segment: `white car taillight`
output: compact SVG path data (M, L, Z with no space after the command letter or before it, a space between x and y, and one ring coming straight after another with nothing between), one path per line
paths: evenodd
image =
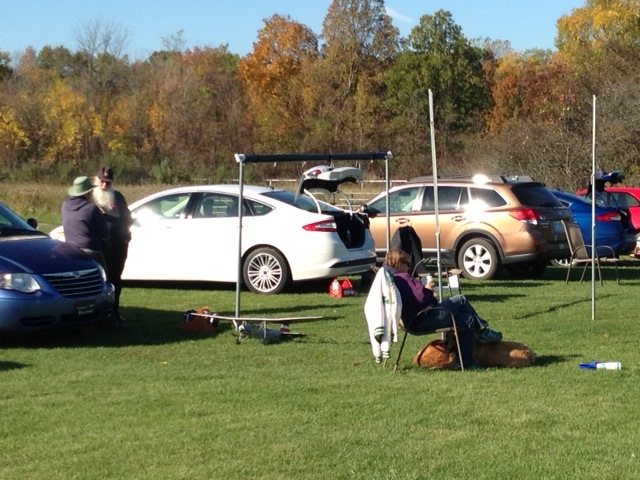
M326 232L337 232L337 224L333 221L323 221L319 222L305 225L304 224L303 229L307 231Z

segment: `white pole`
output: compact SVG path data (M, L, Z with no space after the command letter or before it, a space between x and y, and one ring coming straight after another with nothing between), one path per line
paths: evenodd
M244 164L245 156L237 154L235 156L236 160L239 164L239 191L238 214L238 231L237 254L238 258L237 265L237 270L235 298L235 316L237 319L240 315L241 307L240 303L241 301L242 271L242 209L243 199L244 177Z
M596 252L596 227L595 218L596 196L595 186L596 168L595 152L596 140L596 96L593 94L592 133L592 171L591 180L592 196L591 229L592 259L591 272L592 276L591 283L591 319L595 321L595 298L596 268L595 264Z
M428 92L429 96L430 129L431 137L432 170L433 175L434 195L435 221L435 235L436 243L437 265L438 291L438 299L443 300L442 273L441 262L440 239L439 212L438 186L437 173L437 166L435 142L434 115L433 110L433 94L430 88Z

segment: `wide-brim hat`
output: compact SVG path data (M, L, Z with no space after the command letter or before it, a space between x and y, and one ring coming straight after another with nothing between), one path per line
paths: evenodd
M95 187L87 176L77 177L74 181L73 186L68 189L69 196L82 196L92 191Z

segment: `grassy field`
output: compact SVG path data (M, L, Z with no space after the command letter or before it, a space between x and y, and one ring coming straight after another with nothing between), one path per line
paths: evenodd
M605 271L606 285L596 287L596 319L591 319L591 284L564 283L564 269L551 268L541 280L516 281L503 278L481 283L463 282L463 291L481 314L508 339L523 342L537 352L536 366L524 369L492 369L482 372L430 371L411 365L411 357L430 338L410 336L399 372L377 365L371 355L362 308L366 293L337 300L326 295L326 283L302 285L287 294L267 297L242 292L242 315L324 315L324 320L295 326L308 336L267 346L251 338L238 345L230 327L211 335L186 334L178 328L184 311L206 305L218 313L234 313L234 286L168 286L130 285L123 291L122 304L130 328L122 332L101 332L91 329L75 335L0 340L0 432L0 477L4 479L365 479L490 478L619 479L640 477L640 420L637 412L640 398L637 302L640 268L630 265L621 270L621 286L611 280L613 271ZM584 371L577 364L595 360L622 361L621 371Z

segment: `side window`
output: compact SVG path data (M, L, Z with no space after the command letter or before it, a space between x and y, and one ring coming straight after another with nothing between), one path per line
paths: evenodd
M468 202L468 196L466 187L452 186L438 186L438 207L439 211L460 211ZM433 186L426 186L424 192L422 202L421 211L426 212L435 212L435 198Z
M472 205L476 208L493 208L503 206L507 204L507 203L494 189L471 188L471 200L470 205Z
M435 203L434 190L433 186L425 186L421 205L420 210L422 212L435 212ZM440 192L440 187L439 190Z
M640 205L640 203L636 198L629 194L623 193L614 193L613 196L615 197L617 205L621 208L625 208L634 207Z
M419 192L419 186L403 188L394 191L389 194L389 203L390 213L409 212L411 211L414 202ZM367 206L369 211L382 214L386 213L386 197L384 196Z
M252 200L248 200L248 202L251 212L247 214L258 216L266 215L271 212L273 208L269 206Z
M190 198L190 193L182 193L180 194L167 195L153 200L137 208L133 213L137 219L173 219L184 218L184 213Z
M442 187L438 186L438 202L439 210L446 211L457 211L461 210L461 205L468 204L466 187L446 186Z
M203 193L201 197L200 202L195 211L194 218L212 218L235 217L238 215L238 200L237 196L215 193ZM246 208L242 213L246 216Z

